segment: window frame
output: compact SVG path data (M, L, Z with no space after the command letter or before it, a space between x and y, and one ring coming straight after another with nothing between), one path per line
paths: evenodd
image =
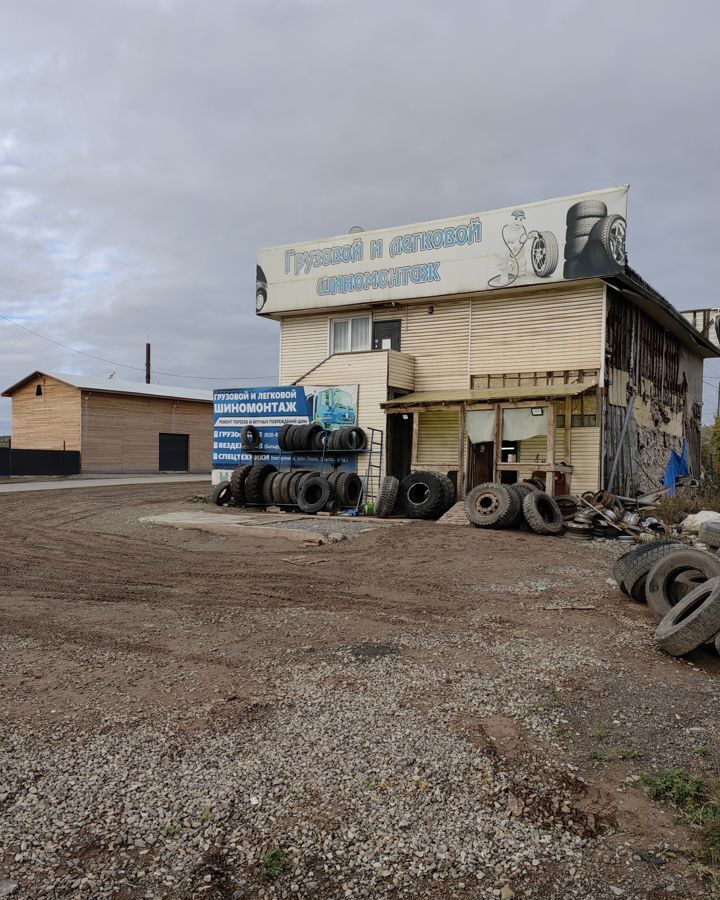
M368 352L372 350L372 337L373 317L371 311L360 315L335 316L329 317L328 324L328 357L337 353L351 353ZM367 346L362 349L356 350L352 350L352 320L365 319L368 321L368 339ZM348 322L348 350L336 350L334 347L334 322Z

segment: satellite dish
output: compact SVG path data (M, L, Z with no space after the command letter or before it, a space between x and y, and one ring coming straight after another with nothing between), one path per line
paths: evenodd
M349 234L355 234L364 232L365 230L364 228L358 225L353 225L349 230Z

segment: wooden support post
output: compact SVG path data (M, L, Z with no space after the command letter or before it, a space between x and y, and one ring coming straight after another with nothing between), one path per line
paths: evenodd
M413 416L412 443L411 458L411 466L414 467L417 465L418 455L418 441L419 419L419 413L415 412Z
M503 421L503 407L499 404L495 406L496 413L495 426L495 437L493 459L493 482L499 482L498 463L500 463L502 458L502 443Z
M565 429L564 452L565 458L564 460L567 465L571 465L571 439L572 417L572 401L570 396L565 397Z
M457 499L463 499L465 495L466 467L466 460L465 462L467 441L465 432L466 418L465 407L461 405L458 416L459 431L458 446L458 457L459 461L457 483Z
M547 457L546 461L548 468L546 479L546 491L550 496L554 496L555 456L555 409L554 404L551 400L547 406Z

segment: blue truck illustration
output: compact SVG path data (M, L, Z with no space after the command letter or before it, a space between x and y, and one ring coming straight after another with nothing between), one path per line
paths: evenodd
M325 388L317 392L314 396L313 421L318 423L328 430L342 426L353 426L356 422L356 414L352 394L339 388Z

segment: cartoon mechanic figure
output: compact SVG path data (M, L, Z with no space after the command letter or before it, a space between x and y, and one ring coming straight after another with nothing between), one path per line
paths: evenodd
M510 284L519 278L527 274L527 261L525 251L528 240L533 236L535 232L528 233L525 227L525 212L521 209L515 209L511 214L512 222L505 225L502 230L502 236L505 247L501 253L496 254L496 260L501 274L490 280L493 286L501 286Z

